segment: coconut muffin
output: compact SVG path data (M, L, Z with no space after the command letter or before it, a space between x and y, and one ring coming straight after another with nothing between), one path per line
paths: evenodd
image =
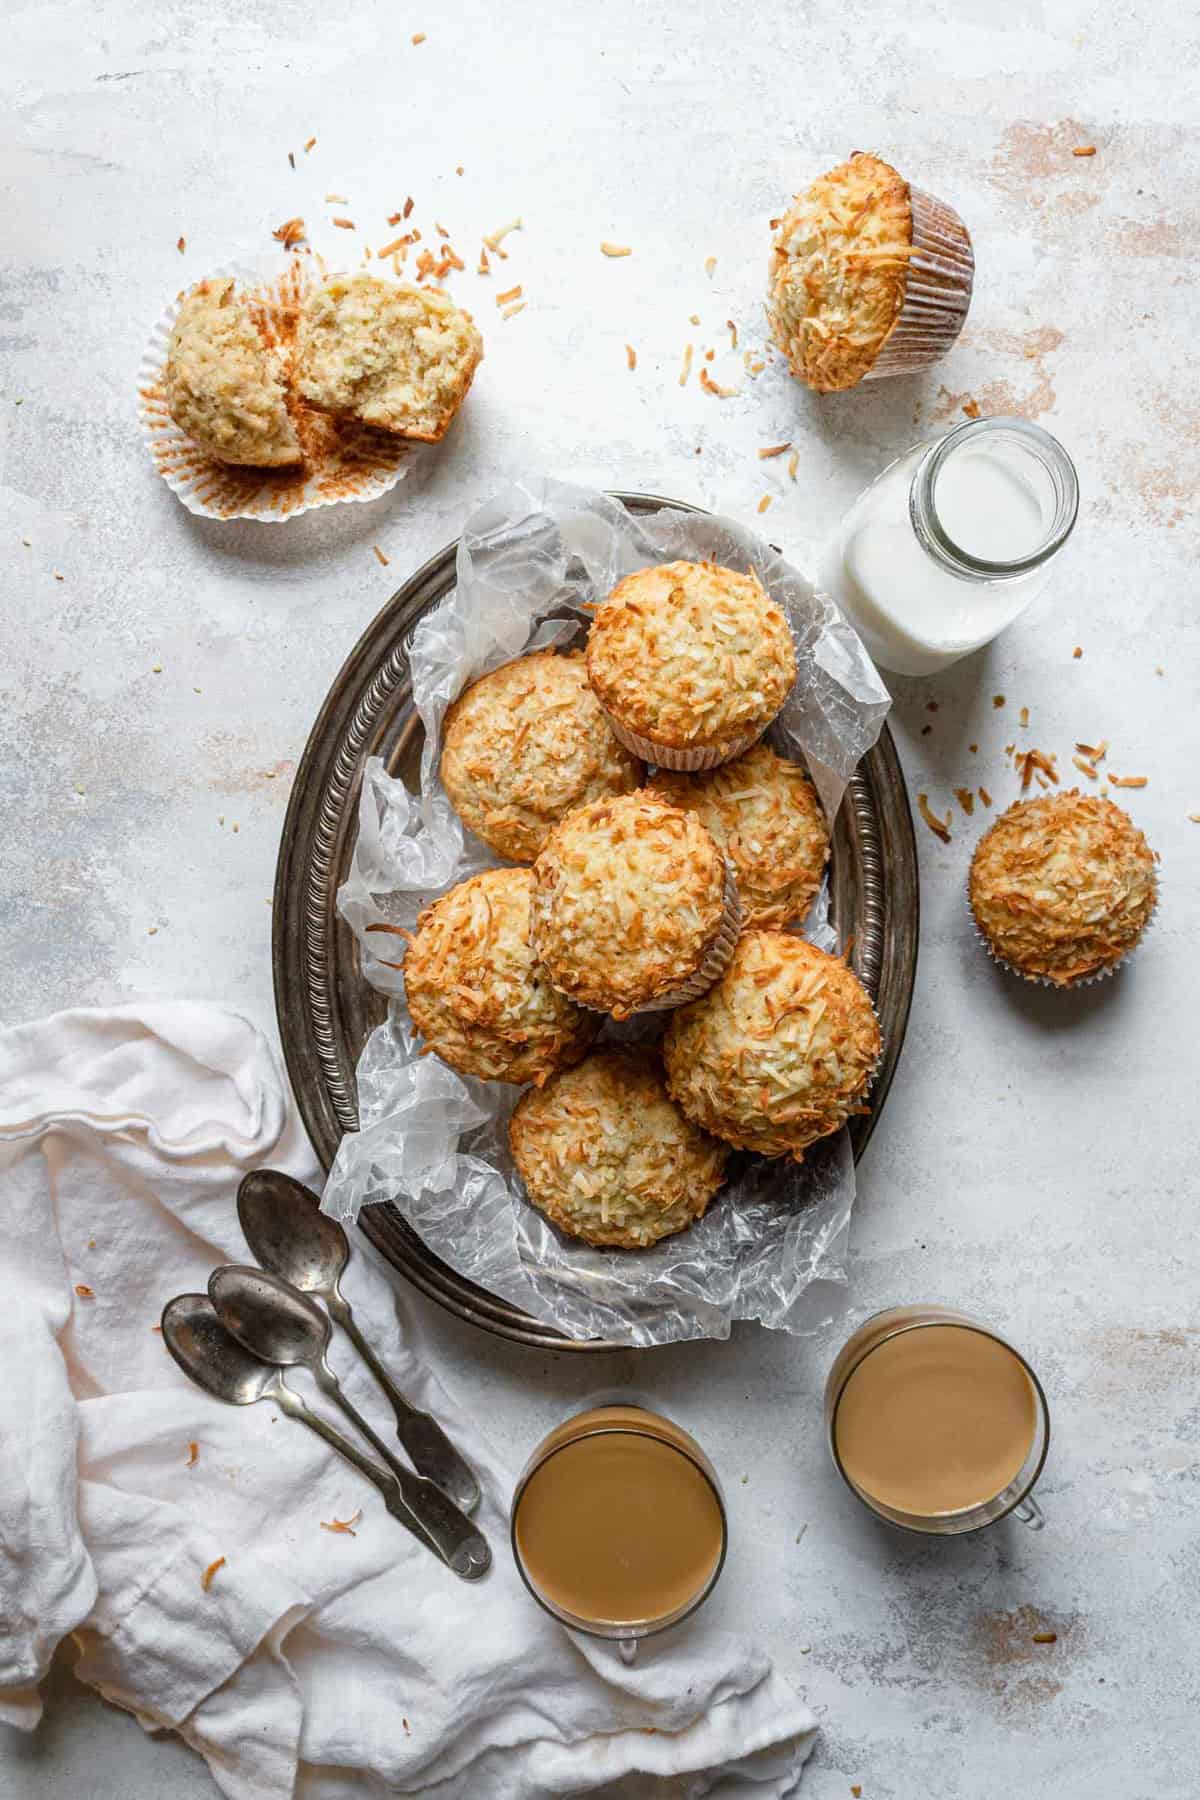
M707 769L738 755L761 736L781 708L797 676L795 647L788 621L753 572L743 574L712 563L675 562L639 570L619 583L596 613L587 648L587 673L619 739L644 760L673 769Z
M797 378L820 393L850 388L863 379L911 372L933 363L949 349L965 322L973 284L974 260L970 236L954 209L907 183L895 169L875 155L859 152L815 181L776 224L768 294L768 311L775 339Z
M1064 988L1111 972L1136 947L1154 911L1157 891L1157 857L1127 814L1109 800L1074 790L1017 802L991 824L975 849L969 876L969 901L976 924L994 958L1024 976Z
M508 663L474 683L452 706L446 716L440 771L445 789L462 822L500 856L518 863L533 863L553 825L580 804L639 788L645 773L643 765L614 736L588 683L583 652L561 655L547 649Z
M427 1048L460 1073L486 1079L540 1085L556 1070L584 1055L600 1023L553 987L533 954L529 925L533 877L527 869L487 870L460 884L420 914L403 963L406 997L411 1017Z
M838 1130L860 1107L881 1052L880 1032L869 998L848 965L795 936L777 931L751 930L743 935L721 980L701 998L674 1013L663 1044L669 1092L691 1120L731 1144L772 1157L788 1156L800 1162L808 1145Z
M330 279L307 300L300 322L297 356L297 384L300 394L316 409L411 439L432 442L442 439L466 394L483 353L482 338L471 316L440 290L399 284L366 274Z
M530 1201L565 1233L594 1245L640 1248L682 1230L702 1215L724 1179L727 1148L689 1122L668 1096L658 1055L645 1048L610 1048L595 1051L576 1066L553 1077L543 1088L525 1093L514 1111L509 1132L512 1155Z
M698 775L661 771L656 775L650 791L699 818L733 866L745 927L783 926L804 916L819 888L829 853L829 833L816 791L804 771L760 742L735 760Z
M272 468L298 467L304 459L286 403L287 395L280 360L261 338L247 302L238 295L233 278L201 281L184 299L171 333L164 377L165 400L172 420L209 455L226 465Z
M703 991L714 980L733 950L740 918L733 876L711 835L697 819L644 792L592 802L570 814L552 830L534 866L533 943L555 986L580 1004L624 1018L635 1012L665 1008Z

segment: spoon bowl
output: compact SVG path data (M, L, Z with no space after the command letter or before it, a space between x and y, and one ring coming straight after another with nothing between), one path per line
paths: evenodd
M278 1384L277 1370L246 1350L221 1322L208 1295L190 1292L169 1300L164 1308L161 1319L163 1339L174 1360L191 1380L217 1399L236 1405L246 1405L274 1395Z
M252 1252L264 1268L303 1292L322 1294L333 1292L349 1258L350 1246L342 1226L321 1212L315 1195L301 1183L281 1171L264 1169L251 1172L241 1183L238 1195L239 1221Z
M316 1303L275 1275L257 1269L230 1265L216 1269L209 1281L209 1298L221 1321L244 1352L285 1367L313 1363L325 1357L332 1329L328 1317Z

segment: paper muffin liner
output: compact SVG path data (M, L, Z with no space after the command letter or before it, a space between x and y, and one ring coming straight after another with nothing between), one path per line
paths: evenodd
M895 324L863 380L911 374L938 361L952 347L965 322L971 300L974 276L974 255L969 232L956 211L944 202L911 186L912 253L909 257L904 301Z
M1048 977L1028 972L1003 957L996 951L976 915L970 897L969 874L966 893L967 910L970 914L975 935L990 959L996 966L1028 983L1062 992L1072 991L1102 982L1112 976L1132 958L1156 923L1161 895L1161 878L1156 870L1155 876L1153 905L1135 941L1123 955L1100 969L1067 982L1057 982Z
M605 709L605 716L612 732L624 746L648 764L678 772L699 772L713 769L740 756L763 736L773 720L767 720L763 725L743 734L728 748L697 748L678 749L656 743L624 726Z
M328 504L371 501L390 491L404 477L413 448L409 441L359 425L340 423L291 394L288 407L306 458L301 469L262 469L224 464L206 452L173 422L167 408L164 378L171 333L187 290L183 290L164 309L143 352L138 373L138 414L142 432L156 469L185 507L195 515L220 520L247 519L276 523ZM208 280L232 276L244 291L266 342L287 356L293 344L301 308L310 293L330 274L319 257L291 256L281 271L273 260L270 271L234 264L213 271Z
M721 920L702 961L691 977L667 995L660 996L633 1010L633 1015L673 1009L702 995L720 978L731 959L742 929L742 912L732 864L725 859L724 906Z

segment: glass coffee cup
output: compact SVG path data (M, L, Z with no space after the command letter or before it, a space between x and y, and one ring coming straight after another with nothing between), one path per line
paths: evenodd
M1038 1377L1024 1357L995 1330L966 1314L932 1304L892 1307L869 1318L846 1343L831 1368L825 1391L825 1430L834 1462L850 1489L878 1518L924 1535L956 1535L982 1528L1010 1514L1037 1530L1046 1522L1032 1494L1047 1457L1050 1429L1047 1399Z
M639 1640L682 1622L700 1606L716 1585L726 1557L728 1532L723 1493L713 1465L692 1436L642 1398L623 1394L598 1396L548 1434L531 1455L516 1485L511 1510L511 1543L517 1569L534 1599L569 1628L617 1642L623 1661L633 1662Z

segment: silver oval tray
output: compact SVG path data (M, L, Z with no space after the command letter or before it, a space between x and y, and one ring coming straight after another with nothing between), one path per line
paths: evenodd
M456 544L449 545L409 578L376 617L351 653L324 702L297 770L280 846L274 894L273 959L277 1016L287 1068L305 1126L322 1164L328 1169L343 1134L357 1129L355 1068L367 1036L386 1017L386 1001L362 978L356 941L336 911L336 892L348 871L356 835L361 772L368 756L379 755L390 772L416 786L424 731L412 704L408 649L415 623L454 588ZM883 1107L902 1045L915 977L919 908L916 848L907 793L891 735L886 728L853 777L834 827L831 863L831 916L842 944L852 943L851 963L874 999L885 1047L869 1113L850 1122L854 1156L860 1158ZM618 1347L599 1340L574 1341L462 1277L428 1250L395 1207L387 1204L365 1207L359 1221L368 1237L395 1268L440 1305L488 1331L535 1347L590 1351ZM667 507L699 512L681 501L618 492L615 496L635 513Z

